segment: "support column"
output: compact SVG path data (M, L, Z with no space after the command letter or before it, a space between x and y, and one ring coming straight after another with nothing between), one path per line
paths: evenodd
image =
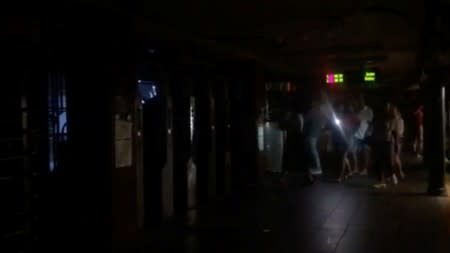
M207 202L208 196L208 184L210 169L211 143L211 111L210 88L209 81L202 78L195 85L196 111L194 132L196 149L195 162L197 169L196 173L197 179L197 204L201 204Z
M96 68L89 63L85 62L85 66L80 66L69 74L69 80L67 86L68 116L68 138L70 158L70 174L68 178L70 182L70 192L68 198L71 198L69 218L72 235L68 235L69 238L77 238L78 246L91 244L94 249L102 249L111 247L112 213L111 206L112 202L111 185L114 156L112 102L111 90L105 88L101 83L110 83L107 81L108 72Z
M166 98L161 84L159 81L157 84L158 96L146 102L142 107L143 113L143 130L143 163L145 212L145 220L146 226L152 226L160 224L162 217L162 213L163 209L162 205L163 201L162 196L162 173L166 162L167 152L167 144L166 135L167 131L166 116Z
M184 78L180 78L180 73L173 73L173 75L178 77L171 80L171 90L173 102L173 127L172 131L173 143L173 157L174 179L174 211L175 215L183 217L187 212L188 189L187 180L187 165L191 152L190 129L190 93L188 80Z
M252 126L254 134L254 138L253 142L252 147L255 153L255 183L261 185L263 182L264 170L262 161L261 157L261 153L258 149L258 124L261 123L262 118L262 112L264 111L265 103L265 91L264 74L262 68L259 66L255 66L254 86L253 84L254 95L253 93L254 98L253 102L254 102L252 109L253 110L252 114L254 115L252 119Z
M134 162L129 155L134 134L132 129L135 76L135 61L132 22L126 17L117 15L106 10L93 10L80 8L75 12L83 16L82 21L73 15L65 15L61 20L65 27L55 43L56 49L60 49L61 57L64 61L63 67L67 69L67 95L68 166L64 176L67 181L67 193L64 199L68 205L65 222L66 231L61 232L68 241L64 246L65 250L78 252L88 245L92 250L101 252L110 251L117 246L122 247L135 231L137 223L136 198L136 176ZM119 138L122 142L123 153L128 153L123 163L116 161ZM118 124L124 127L123 136L115 136Z
M431 78L428 84L426 95L424 119L425 117L425 128L424 147L425 163L429 170L428 191L429 195L446 195L445 178L445 173L446 167L445 163L446 151L446 127L445 92L445 88L442 84L442 80L435 73Z
M243 133L245 138L245 150L244 150L245 168L247 169L246 178L246 185L256 185L258 181L257 156L257 121L256 98L256 91L255 87L256 83L255 76L250 76L250 78L244 87L245 109L244 108L245 114L243 118L245 125L243 129L245 132Z
M136 117L135 111L136 103L136 85L135 70L130 66L125 64L116 67L116 71L110 71L116 74L112 77L116 83L112 85L116 86L113 96L114 101L112 110L114 123L113 122L114 142L114 163L111 174L112 213L112 238L114 247L128 247L133 241L137 235L139 225L138 220L138 178L136 157L132 154L136 153L135 145L137 136L134 126Z
M222 79L214 85L215 109L215 134L216 156L215 160L216 164L216 187L217 195L222 196L225 194L226 190L226 167L227 133L227 117L227 96L225 87L225 83Z
M423 64L424 71L429 77L422 86L425 93L424 114L424 151L425 165L429 168L428 191L429 195L446 195L445 180L445 151L446 147L445 110L445 92L443 75L446 71L440 67L443 63L440 55L442 47L445 43L442 42L443 34L446 32L442 23L441 11L442 7L438 1L425 1L424 10L424 31L422 39L422 49L419 53L419 62Z
M67 18L65 33L61 38L66 44L60 47L67 49L64 56L66 60L67 78L68 167L65 176L67 180L67 209L64 236L69 241L65 245L68 251L78 252L88 246L93 250L102 252L110 251L117 246L122 248L134 229L136 216L136 185L133 161L129 159L118 167L116 161L115 129L117 112L122 112L126 115L125 140L132 142L132 133L130 120L132 116L133 99L129 99L131 95L120 88L134 86L134 61L132 35L128 20L105 13L92 12L82 9L83 20ZM116 100L118 94L123 96L125 103L121 106L121 99ZM105 18L98 19L99 14ZM124 145L130 149L132 145Z
M244 120L243 111L245 110L246 104L244 102L244 98L243 89L245 84L240 81L232 81L232 83L230 82L230 138L231 164L231 192L239 192L243 188L245 180L245 172L249 169L245 167L246 165L246 160L244 154L245 136L243 135L243 131L245 127Z
M257 138L255 90L254 88L255 82L253 76L242 75L240 80L234 83L232 87L231 108L231 139L232 161L232 182L234 190L239 190L251 184L257 183L257 177L258 173L257 168Z

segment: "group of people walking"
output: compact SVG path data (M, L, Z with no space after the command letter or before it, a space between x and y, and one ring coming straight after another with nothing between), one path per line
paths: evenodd
M322 174L322 163L319 151L319 141L325 133L329 133L327 148L333 155L334 164L339 168L337 182L342 182L356 174L363 175L368 175L370 166L376 174L379 180L373 187L380 188L386 188L388 183L397 184L400 180L405 178L401 157L405 125L398 106L391 103L385 103L384 113L380 111L379 115L375 115L371 107L365 103L363 96L356 100L351 100L347 102L331 104L327 99L323 99L319 102L315 103L305 116L291 115L291 122L298 122L287 129L287 145L292 147L296 140L300 140L295 149L286 147L288 170L293 167L301 167L306 170L307 179L312 182ZM419 126L417 132L417 137L414 146L419 155L423 145L423 127ZM416 111L418 124L424 114Z

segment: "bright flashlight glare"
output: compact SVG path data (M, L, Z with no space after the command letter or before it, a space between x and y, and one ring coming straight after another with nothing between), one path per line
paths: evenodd
M341 121L337 118L335 118L334 121L336 125L340 126L341 125Z

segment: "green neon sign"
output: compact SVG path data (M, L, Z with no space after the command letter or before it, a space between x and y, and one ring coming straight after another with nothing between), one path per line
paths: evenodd
M376 73L374 72L365 72L364 79L365 82L375 82L376 80Z

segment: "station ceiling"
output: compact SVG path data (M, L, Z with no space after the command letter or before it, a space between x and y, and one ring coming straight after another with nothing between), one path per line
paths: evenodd
M424 23L424 0L346 0L342 1L322 0L309 1L287 0L263 0L255 1L228 0L210 1L201 0L183 1L167 0L158 2L150 1L143 1L143 8L153 21L181 31L188 31L189 35L200 40L208 41L250 57L280 71L300 73L305 72L325 72L337 69L342 70L356 69L366 66L380 69L389 82L412 82L411 77L417 70L417 53L420 48Z
M70 0L67 5L83 2L90 5L98 5L129 14L134 18L137 31L149 34L153 38L170 41L190 41L216 49L223 54L232 54L258 62L272 72L303 75L313 73L318 74L333 71L343 71L360 69L364 67L377 69L382 72L386 83L410 85L418 80L420 69L418 55L423 45L423 38L425 14L425 2L434 0L312 0L308 1L290 0L175 0L139 0L135 1L89 0Z

